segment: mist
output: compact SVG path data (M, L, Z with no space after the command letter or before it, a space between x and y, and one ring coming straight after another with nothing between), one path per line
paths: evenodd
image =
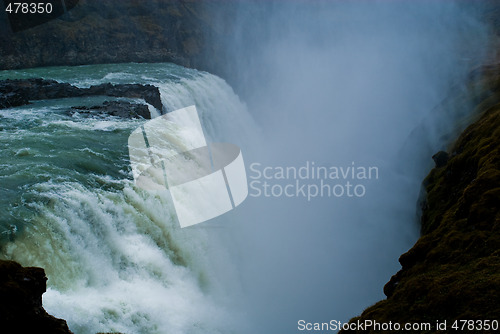
M437 106L451 94L463 88L468 71L482 61L486 50L487 29L478 21L474 6L450 1L304 1L246 2L237 2L229 38L213 42L224 45L227 79L245 103L259 128L255 133L257 139L243 147L249 182L256 179L284 186L297 180L258 177L257 169L262 172L266 166L271 175L277 166L299 168L307 164L330 167L377 167L378 178L357 180L365 189L363 196L317 196L309 200L301 196L265 196L250 189L250 195L242 205L223 219L233 220L231 237L238 250L232 255L241 276L243 295L241 306L246 312L252 325L248 332L261 333L294 333L299 320L310 322L347 321L384 297L383 286L400 268L398 257L412 246L419 237L418 208L417 204L422 180L433 166L431 156L449 144L463 113L445 112ZM307 184L320 181L299 180ZM344 180L326 180L333 184Z

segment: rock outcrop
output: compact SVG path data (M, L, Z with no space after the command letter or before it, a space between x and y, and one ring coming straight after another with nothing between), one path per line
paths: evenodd
M18 263L11 261L0 261L0 332L7 334L25 334L40 333L63 334L72 334L65 321L54 317L50 315L43 309L42 302L42 295L46 290L46 283L47 279L43 268L29 267L23 267Z
M73 114L77 112L80 114L97 115L102 117L111 116L115 116L123 118L132 119L140 118L147 119L151 119L151 115L147 106L143 104L135 104L127 102L121 101L106 101L101 105L88 107L84 106L78 106L72 107L70 113Z
M441 152L434 156L437 165L423 182L428 196L422 204L421 237L413 247L399 258L402 268L383 288L388 298L368 308L358 317L352 319L351 323L372 320L381 323L396 322L400 324L420 322L430 323L434 326L431 330L419 332L437 333L436 320L447 321L448 331L456 320L500 320L500 118L500 66L487 66L473 73L476 81L471 88L479 92L475 102L477 106L475 112L479 118L462 133L448 154ZM351 332L366 333L378 332L370 328Z
M119 84L115 85L107 83L86 88L80 88L66 83L62 83L52 80L36 79L21 79L0 81L0 109L24 105L29 103L29 101L62 98L89 96L97 96L101 95L115 97L140 98L162 111L162 104L159 89L152 85L130 84Z

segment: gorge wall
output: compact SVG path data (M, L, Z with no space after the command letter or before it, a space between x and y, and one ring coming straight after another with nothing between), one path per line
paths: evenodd
M224 58L216 41L221 39L212 37L231 33L224 27L232 15L226 10L231 7L229 3L191 0L153 0L149 1L127 0L112 0L108 1L90 0L80 0L73 9L58 18L41 25L17 32L12 32L6 13L2 10L0 14L0 69L11 69L47 66L134 62L170 62L189 67L194 67L215 72L223 66Z

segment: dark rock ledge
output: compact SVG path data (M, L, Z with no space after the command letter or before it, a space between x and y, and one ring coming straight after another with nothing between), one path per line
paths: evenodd
M160 94L158 87L152 85L130 84L118 84L114 85L109 83L93 86L86 88L80 88L66 83L62 83L52 80L46 80L38 78L32 79L20 79L0 81L0 109L2 109L29 104L29 101L51 99L91 96L105 96L116 97L141 98L161 111L162 105Z
M452 332L451 327L456 320L500 320L500 65L481 68L476 82L471 84L471 90L478 92L473 101L478 119L463 132L448 153L440 152L433 157L437 165L423 181L427 196L422 204L421 237L412 248L399 258L402 268L383 288L387 298L366 309L359 317L351 319L351 323L368 320L387 323L408 323L425 322L433 325L431 330L414 332L423 333L437 333L436 320L447 322L447 332ZM372 328L340 332L376 333ZM499 331L487 330L467 331L470 332L492 333ZM389 334L398 331L382 331Z
M42 295L46 290L46 284L47 278L43 269L34 267L23 267L18 263L11 261L0 261L0 320L1 332L7 334L26 334L39 333L62 334L70 334L72 333L68 328L66 321L54 317L50 315L43 309L42 302Z
M139 104L122 101L106 101L101 105L88 107L86 106L76 106L71 108L70 114L73 115L76 111L80 114L89 115L97 115L102 117L111 116L115 116L123 118L138 118L151 119L151 115L148 106L144 104Z

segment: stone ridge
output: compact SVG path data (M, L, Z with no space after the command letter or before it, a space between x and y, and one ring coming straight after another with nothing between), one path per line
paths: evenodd
M132 84L118 84L114 85L109 83L93 86L86 88L81 88L65 83L60 83L56 81L37 78L31 79L17 79L13 80L9 79L0 82L0 109L25 105L34 100L39 100L100 95L105 96L135 98L141 98L156 108L161 112L163 108L161 99L161 95L158 87L152 85Z
M500 320L500 111L500 65L481 68L474 73L476 81L470 88L481 92L476 97L476 113L481 116L462 133L448 154L441 152L434 157L437 165L423 182L428 196L422 204L422 235L415 245L398 259L403 268L383 287L387 298L366 309L359 317L351 319L351 324L358 321L373 320L379 322L405 323L426 322L433 324L432 329L424 333L439 332L434 326L437 321L447 321L448 331L455 320ZM372 328L361 330L340 332L376 333Z

